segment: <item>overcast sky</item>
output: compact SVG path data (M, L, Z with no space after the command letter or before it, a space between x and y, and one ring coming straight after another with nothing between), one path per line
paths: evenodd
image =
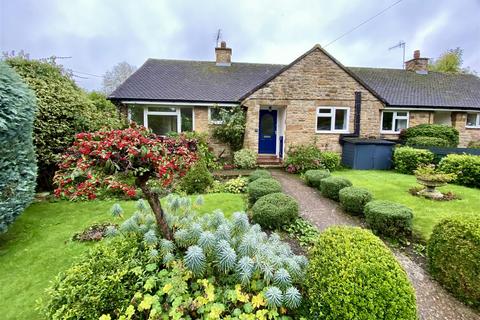
M72 57L61 61L65 66L78 72L102 75L116 63L125 61L138 67L149 57L158 58L201 60L213 60L216 30L222 29L222 37L233 50L233 62L289 63L317 43L323 46L398 0L320 0L304 1L260 0L224 1L75 0L62 1L48 0L0 0L0 51L25 50L33 59L55 55ZM410 58L414 49L420 49L423 56L435 58L448 49L459 47L464 48L464 65L480 72L480 0L404 0L381 15L325 48L346 66L366 66L400 68L402 64L402 50L387 50L401 40L406 41L406 57ZM101 89L101 78L85 75L88 79L75 79L81 86L90 89Z

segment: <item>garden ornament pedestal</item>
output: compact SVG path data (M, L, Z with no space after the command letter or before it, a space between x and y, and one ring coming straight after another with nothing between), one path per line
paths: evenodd
M417 178L417 182L426 187L422 190L418 192L418 194L428 198L435 199L442 199L444 196L441 192L436 189L436 187L440 187L446 185L446 182L431 181L423 179Z

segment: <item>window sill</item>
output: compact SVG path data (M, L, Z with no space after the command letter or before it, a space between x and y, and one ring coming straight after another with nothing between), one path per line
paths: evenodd
M320 131L316 130L315 133L320 134L350 134L350 131L336 131L326 130L322 130Z
M223 121L209 121L209 124L212 125L220 125L224 123Z
M398 135L400 134L400 131L396 132L397 131L380 131L381 134L385 134Z
M469 129L480 129L480 126L467 126L464 128Z

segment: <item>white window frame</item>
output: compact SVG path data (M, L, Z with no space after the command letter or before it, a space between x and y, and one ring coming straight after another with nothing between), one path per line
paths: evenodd
M480 113L473 112L469 112L468 114L467 112L467 115L471 115L472 114L476 115L476 125L470 126L467 124L467 119L465 120L466 122L466 126L464 127L469 128L479 129L480 127Z
M348 107L341 107L323 106L319 106L321 107L317 107L316 111L315 120L316 118L315 125L315 132L318 133L349 133L350 115L350 108ZM346 110L346 128L345 130L341 130L335 129L335 122L336 110ZM329 130L318 130L318 118L320 117L331 118L331 129ZM330 110L330 112L328 113L320 113L320 110Z
M177 133L182 133L181 122L181 112L182 106L170 105L158 105L150 104L151 107L175 108L175 111L149 111L149 105L134 106L132 107L139 108L143 108L143 114L144 126L148 129L148 115L171 116L177 116ZM192 131L195 131L195 106L189 106L186 108L192 108ZM131 110L132 106L128 104L128 121L131 122Z
M223 124L223 121L219 120L212 120L211 116L211 112L212 108L218 108L227 109L231 107L225 106L211 106L209 107L208 108L208 123L216 125Z
M409 128L409 111L405 110L382 110L381 115L380 128L380 132L386 134L400 134L401 130L397 131L395 131L395 124L396 120L407 120L407 123L406 128ZM385 112L389 112L393 113L392 122L392 130L383 130L383 122L384 114ZM406 116L398 116L397 113L400 112L406 112Z

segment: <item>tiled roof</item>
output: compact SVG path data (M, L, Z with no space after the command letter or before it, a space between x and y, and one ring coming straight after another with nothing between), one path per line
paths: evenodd
M143 65L110 95L110 99L139 100L189 101L220 102L238 102L241 96L263 81L279 71L284 65L244 63L232 63L230 67L216 66L215 62L175 60L148 59Z

